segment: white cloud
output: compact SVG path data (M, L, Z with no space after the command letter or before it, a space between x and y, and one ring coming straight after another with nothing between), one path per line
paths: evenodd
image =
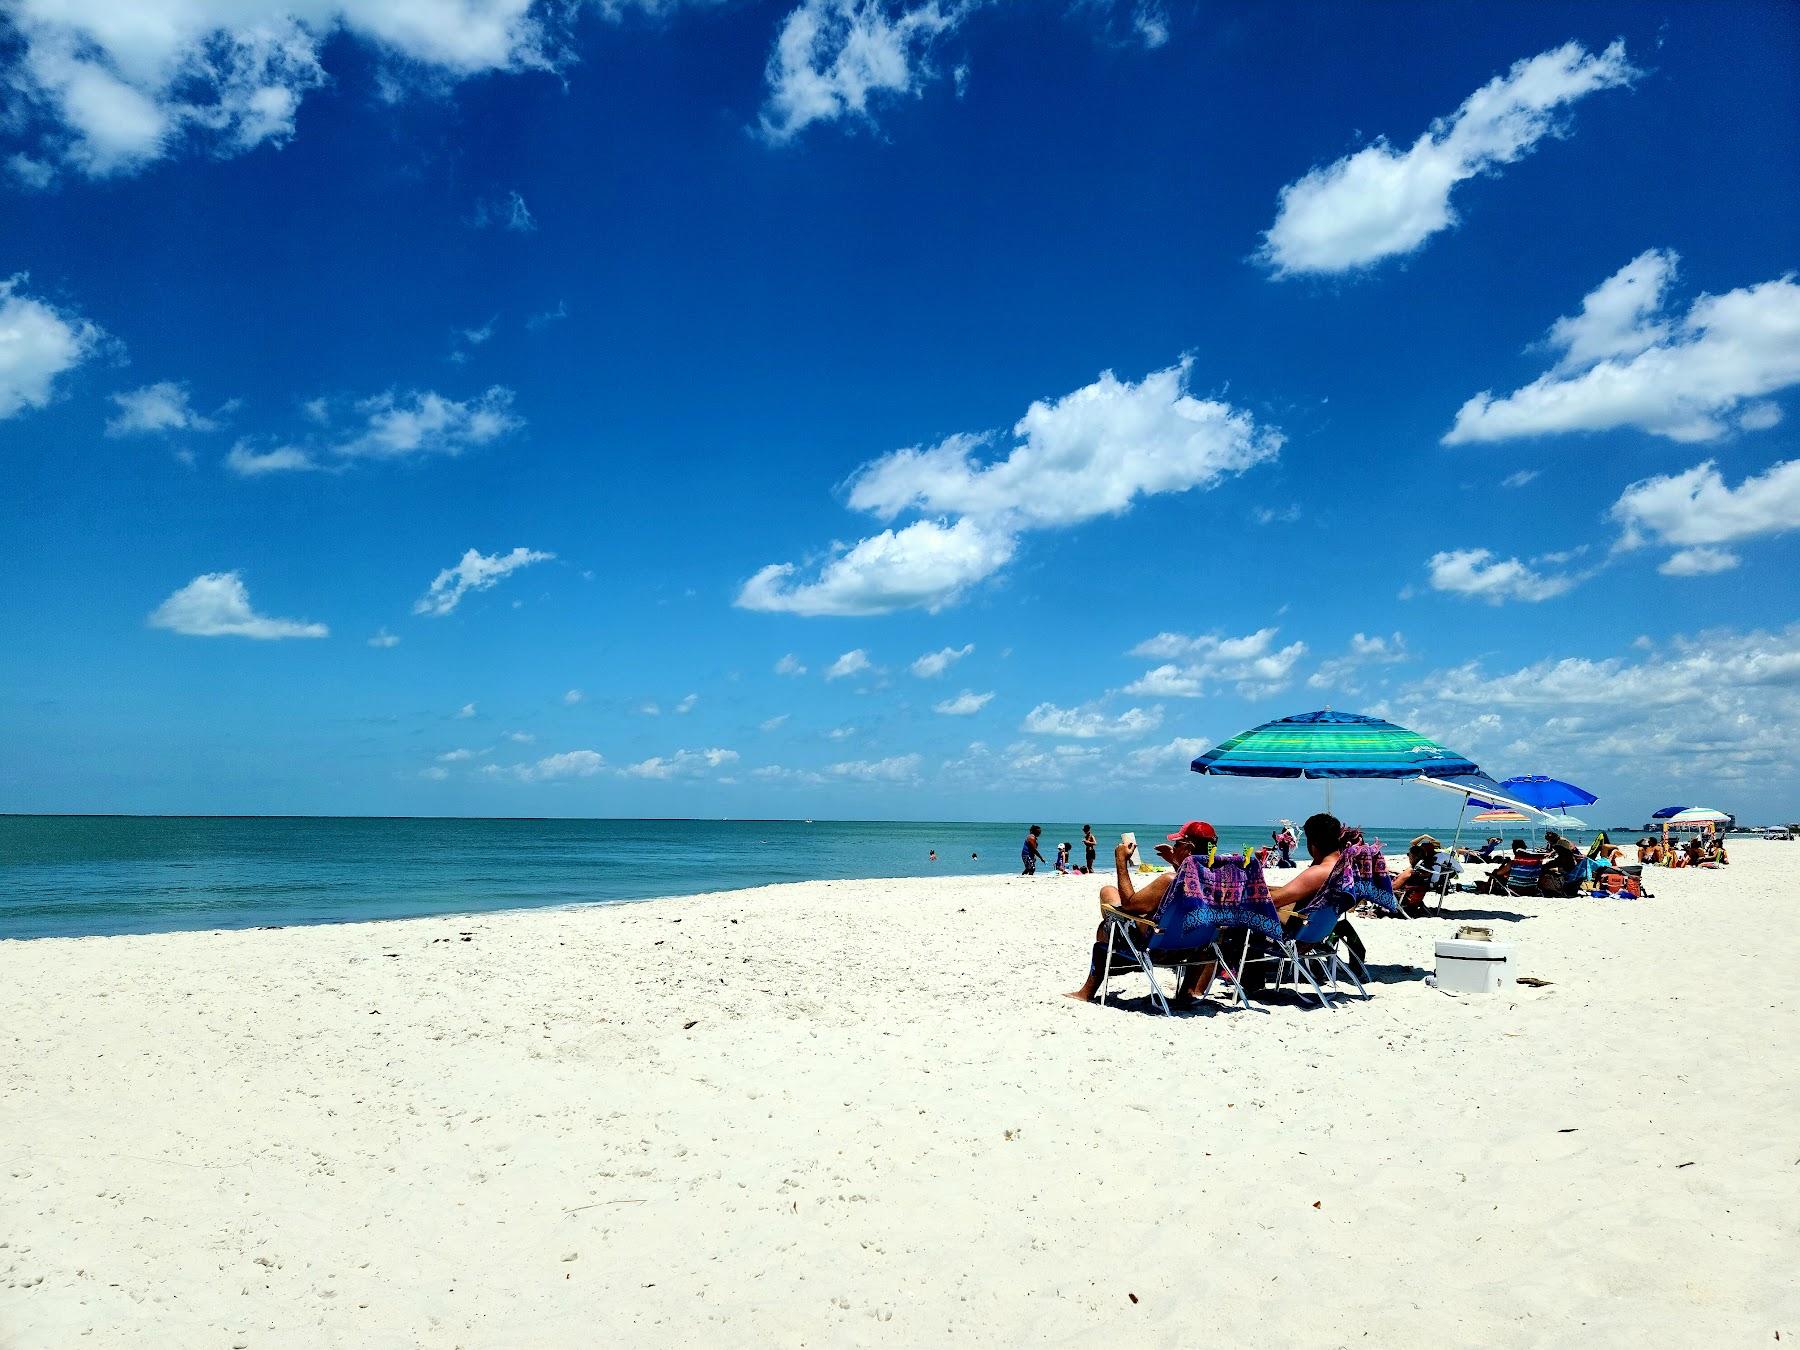
M1662 575L1684 577L1716 574L1736 568L1740 564L1737 556L1727 551L1704 547L1696 547L1678 551L1665 560L1657 569Z
M104 339L103 331L79 315L19 292L28 276L19 273L0 283L0 420L8 419L27 409L43 409L53 400L57 378L93 355Z
M569 312L565 301L560 300L553 309L531 315L525 321L525 328L531 332L538 332L552 324L568 317Z
M392 390L358 402L355 409L366 421L360 433L331 447L339 456L387 459L438 453L454 456L474 447L488 444L523 425L523 420L512 413L513 391L494 385L476 398L459 402L431 391L413 391L399 397Z
M561 701L567 706L572 706L581 703L585 697L584 692L576 687L566 690Z
M1488 676L1477 661L1420 680L1420 688L1431 689L1446 702L1498 709L1543 709L1547 707L1623 707L1640 715L1647 709L1676 709L1704 704L1724 693L1800 691L1800 625L1790 625L1779 632L1717 632L1673 639L1669 652L1654 652L1636 665L1615 658L1567 657L1536 662L1507 675Z
M1251 415L1218 401L1196 399L1186 391L1192 361L1188 357L1133 384L1104 371L1097 381L1055 401L1035 401L1011 430L1016 441L1001 459L982 464L973 456L995 439L990 435L957 434L931 447L897 450L864 466L850 480L849 505L888 520L908 509L1006 522L1016 529L1057 527L1128 511L1138 498L1206 487L1277 455L1283 439L1278 433L1257 428Z
M340 34L364 44L379 65L382 88L391 98L411 83L431 89L482 73L552 68L564 59L570 15L526 0L128 0L15 0L7 17L20 46L7 78L16 102L12 115L36 136L36 166L52 160L94 177L128 173L188 148L226 156L291 138L302 98L329 81L322 62L329 43ZM609 17L628 6L612 4L597 7Z
M1501 486L1510 489L1516 489L1525 487L1540 476L1541 471L1536 469L1526 469L1513 472L1501 480Z
M521 731L510 731L504 734L507 740L520 744L531 744L535 742L536 738L534 734Z
M934 705L934 711L940 714L955 716L968 716L979 712L996 696L992 691L978 694L965 689L957 696L940 701Z
M1131 18L1131 26L1138 39L1146 49L1153 50L1166 45L1169 39L1168 17L1161 5L1153 0L1147 0L1134 6Z
M475 752L467 748L458 748L438 755L437 760L441 763L448 763L465 762L471 760L475 757Z
M699 700L697 693L689 693L676 703L671 710L677 715L685 715L691 712Z
M1547 135L1559 134L1558 110L1590 93L1631 83L1640 73L1627 61L1623 41L1616 41L1596 57L1575 41L1520 62L1472 94L1451 117L1436 120L1406 151L1397 150L1382 136L1355 153L1309 172L1280 191L1276 220L1265 235L1258 257L1280 277L1306 273L1341 273L1413 252L1434 234L1458 223L1450 198L1457 184L1520 159Z
M441 766L429 766L419 771L419 777L429 781L446 781L449 776L448 770Z
M1778 405L1768 400L1748 405L1737 417L1737 425L1741 430L1754 431L1771 429L1782 421L1782 411Z
M778 765L766 765L750 771L750 777L767 782L785 782L819 786L826 781L823 775L815 771L788 768Z
M916 93L929 72L929 53L936 40L959 21L969 6L932 0L911 7L890 5L884 0L804 0L782 22L766 69L768 92L760 123L763 136L774 143L789 141L811 123L846 117L868 119L872 99Z
M592 750L582 749L549 755L533 763L512 766L502 771L496 766L488 767L527 782L552 781L562 779L592 777L601 771L605 763L604 756Z
M1651 647L1638 659L1576 657L1545 660L1505 673L1489 674L1478 661L1428 675L1402 694L1402 705L1382 712L1462 749L1447 724L1468 710L1492 725L1486 737L1514 763L1556 763L1575 782L1597 761L1616 761L1655 782L1741 778L1750 770L1763 788L1794 790L1793 744L1800 743L1800 623L1778 631L1710 631Z
M1110 717L1091 704L1076 708L1063 708L1046 701L1034 707L1023 720L1022 729L1031 733L1081 739L1109 738L1128 739L1142 736L1158 727L1163 719L1161 706L1144 709L1133 707L1114 717Z
M910 667L912 674L921 678L935 678L944 674L951 665L972 653L974 649L973 644L966 644L960 648L945 647L935 652L922 655L913 662Z
M1125 757L1125 763L1129 771L1135 775L1148 776L1164 772L1186 770L1195 758L1209 748L1211 742L1203 738L1176 738L1163 745L1143 748L1129 752Z
M513 189L502 198L478 200L469 223L478 228L492 227L523 233L534 232L539 226L521 193Z
M1538 572L1517 558L1499 559L1486 548L1473 548L1435 553L1428 562L1430 584L1433 589L1479 598L1495 605L1509 599L1539 602L1564 594L1576 584L1577 578L1566 575L1548 575Z
M173 381L160 381L134 390L113 394L109 398L121 410L105 424L105 433L110 437L184 430L202 432L214 430L218 422L193 410L186 385Z
M871 663L865 650L861 649L853 649L842 654L826 671L825 678L831 680L855 676L871 669Z
M366 641L371 648L384 649L389 649L400 644L401 640L398 636L392 634L384 627Z
M1263 696L1279 691L1290 682L1294 668L1308 650L1303 640L1277 647L1278 627L1267 627L1239 637L1223 637L1216 634L1193 636L1164 632L1140 643L1128 653L1137 657L1166 660L1123 689L1126 694L1150 697L1201 697L1216 683L1230 683L1249 696Z
M653 701L650 701L640 705L639 711L641 715L653 717L662 715L660 705Z
M1581 370L1610 358L1629 358L1670 338L1669 326L1659 317L1667 288L1675 276L1679 260L1673 252L1653 249L1639 255L1584 298L1581 314L1557 319L1549 333L1546 345L1561 352L1554 369L1561 371Z
M1013 440L998 459L975 458L999 439L991 433L953 435L932 446L897 450L863 465L850 479L848 505L887 521L912 510L927 517L834 551L814 581L798 582L795 564L767 565L744 585L736 602L740 607L815 615L878 614L904 608L941 609L1012 561L1022 532L1066 526L1130 510L1139 498L1205 488L1278 454L1283 438L1226 403L1195 398L1186 391L1191 364L1187 359L1132 384L1105 371L1097 381L1058 400L1034 402L1012 429Z
M309 451L293 446L281 446L265 451L255 450L247 440L240 440L234 444L225 457L224 464L229 471L241 477L257 477L273 473L315 471L322 468Z
M785 713L770 717L759 724L759 729L765 733L777 730L789 720L790 715Z
M849 761L830 765L827 772L839 778L868 782L909 783L917 779L921 761L920 754L913 753L872 761Z
M473 548L468 549L456 565L439 572L424 595L414 604L413 613L443 617L453 611L468 592L490 589L512 572L529 565L554 559L555 554L516 547L508 554L483 555Z
M807 672L807 668L794 654L790 653L781 658L773 667L775 673L786 676L804 676Z
M843 725L830 729L826 734L829 739L836 741L846 740L857 734L859 728L853 725Z
M477 705L472 701L461 706L454 715L458 719L470 719L476 716L477 710Z
M621 774L645 779L664 780L680 777L693 777L735 762L739 759L738 752L729 749L712 748L701 750L680 749L668 757L652 757L620 769Z
M735 603L741 608L766 612L787 612L805 616L855 616L881 614L905 608L925 608L933 613L957 601L968 588L994 574L1013 557L1015 542L1010 535L990 531L967 518L950 525L924 519L899 530L885 530L835 555L812 581L796 582L797 566L771 563L744 583Z
M1047 748L1031 742L1018 742L1008 747L998 768L998 775L1011 781L1038 784L1064 783L1079 777L1090 777L1109 761L1109 753L1099 747L1082 745L1056 745Z
M458 401L431 391L412 391L400 396L391 390L354 403L356 424L330 437L322 429L298 444L285 444L266 451L257 449L252 439L238 440L225 459L226 468L245 478L273 473L322 470L332 461L389 460L436 454L454 456L491 443L522 427L525 421L512 412L513 392L495 385L477 397ZM323 429L332 423L332 400L318 397L302 405L307 418Z
M1608 514L1623 527L1621 548L1633 548L1650 541L1679 547L1658 569L1663 575L1684 577L1716 574L1738 566L1736 555L1718 546L1760 536L1773 535L1800 529L1800 459L1779 462L1760 475L1745 479L1736 489L1728 486L1711 460L1681 473L1645 479L1628 486Z
M164 600L148 617L149 625L189 636L237 636L268 640L290 638L325 638L330 630L323 624L271 618L255 613L240 573L234 571L199 575Z
M1322 662L1319 668L1307 681L1308 687L1317 689L1342 688L1347 692L1358 692L1350 682L1355 671L1366 666L1399 663L1409 658L1403 635L1397 631L1390 636L1367 635L1359 631L1353 635L1346 651L1342 654Z
M1585 298L1581 314L1557 320L1546 341L1560 355L1550 371L1508 395L1483 392L1465 402L1442 441L1446 444L1499 441L1518 437L1632 427L1679 442L1715 441L1734 428L1765 429L1779 422L1779 409L1757 399L1800 382L1800 286L1791 275L1695 300L1679 318L1665 313L1666 294L1679 260L1673 252L1652 250L1634 259Z

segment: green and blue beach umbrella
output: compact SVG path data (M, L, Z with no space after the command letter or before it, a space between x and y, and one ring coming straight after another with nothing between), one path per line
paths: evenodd
M1465 757L1417 733L1378 718L1325 709L1269 721L1222 742L1195 759L1190 766L1195 773L1245 777L1336 779L1403 779L1427 776L1441 779L1481 773L1479 767Z

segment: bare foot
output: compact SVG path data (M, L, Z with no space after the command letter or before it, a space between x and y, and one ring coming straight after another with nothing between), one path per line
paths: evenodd
M1094 994L1079 989L1075 991L1066 992L1063 996L1067 998L1085 1003L1093 1002Z

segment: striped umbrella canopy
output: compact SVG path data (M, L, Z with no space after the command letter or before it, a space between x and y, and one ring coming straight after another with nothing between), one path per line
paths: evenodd
M1326 709L1270 721L1228 739L1195 759L1190 766L1195 773L1250 777L1337 779L1406 779L1428 775L1442 777L1480 773L1479 767L1464 757L1412 731L1377 718Z
M1529 823L1530 817L1520 812L1508 809L1494 809L1481 812L1471 818L1471 823Z

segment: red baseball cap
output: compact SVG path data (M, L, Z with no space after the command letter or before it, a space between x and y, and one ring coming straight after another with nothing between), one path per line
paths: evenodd
M1186 841L1197 846L1203 844L1212 844L1217 842L1217 835L1213 826L1203 821L1190 821L1178 831L1166 837L1171 842Z

